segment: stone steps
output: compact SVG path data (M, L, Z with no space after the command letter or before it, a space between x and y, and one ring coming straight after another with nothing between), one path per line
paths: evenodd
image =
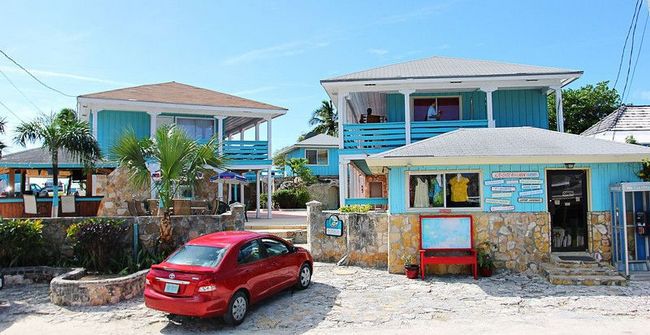
M541 264L541 271L546 275L562 275L566 276L575 275L618 275L618 272L614 268L598 266L594 267L590 266L586 267L580 267L558 266L555 264L547 263Z
M559 275L549 275L547 278L551 284L558 285L576 285L595 286L599 285L612 286L627 286L627 281L624 277L617 275L618 276L602 275L571 275L567 276Z
M616 269L610 265L605 263L600 263L594 260L562 260L556 255L551 255L551 262L541 264L541 273L551 284L558 285L582 285L591 286L596 285L619 286L627 286L627 280L616 271Z
M293 243L294 244L307 244L307 229L254 229L250 231L252 231L263 234L271 234L280 237Z

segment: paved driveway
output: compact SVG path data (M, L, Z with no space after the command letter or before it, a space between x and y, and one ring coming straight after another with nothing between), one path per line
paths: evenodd
M218 320L203 320L184 318L169 321L164 314L145 309L141 298L112 306L92 307L58 307L49 303L46 285L15 287L0 291L0 300L9 300L11 306L0 311L0 334L149 334L244 333L283 334L368 333L404 334L475 333L525 334L537 333L556 334L647 334L650 327L650 283L633 283L628 287L584 287L552 286L537 277L505 274L477 281L463 277L430 278L426 281L410 280L400 275L391 275L383 271L316 263L313 287L305 291L295 292L287 291L257 306L242 325L235 329L226 327Z

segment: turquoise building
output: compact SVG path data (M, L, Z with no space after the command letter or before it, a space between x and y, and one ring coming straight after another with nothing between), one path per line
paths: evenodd
M282 149L279 153L285 155L286 159L299 158L307 160L307 166L314 176L321 177L334 177L338 178L338 167L339 163L338 152L338 138L325 134L319 134L298 142L292 146ZM284 170L285 176L293 176L292 172L287 165Z

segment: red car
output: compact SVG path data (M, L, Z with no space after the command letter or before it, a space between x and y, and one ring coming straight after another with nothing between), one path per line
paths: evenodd
M250 306L271 295L290 287L305 289L310 285L313 268L313 258L308 251L273 235L244 231L229 231L205 235L190 241L176 251L163 262L152 266L147 276L144 294L145 305L150 308L178 315L201 317L222 316L227 323L237 325L242 322Z

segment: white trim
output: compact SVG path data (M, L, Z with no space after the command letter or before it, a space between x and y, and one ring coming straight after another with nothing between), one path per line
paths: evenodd
M437 211L441 210L462 211L483 211L484 207L483 190L483 176L481 170L424 170L420 171L405 171L405 189L406 193L405 202L405 208L407 212L420 212L428 210L433 210ZM446 183L445 174L456 174L458 173L477 173L479 176L479 193L480 207L447 207L446 191ZM443 180L445 184L441 186L444 191L443 196L443 207L436 207L418 208L410 207L410 176L415 175L443 175Z
M309 148L305 148L304 151L304 158L308 160L309 161L307 157L307 151L309 150L316 151L316 164L310 164L308 163L305 165L310 166L328 166L330 161L329 151L328 149L316 148L313 149ZM318 152L320 151L325 151L325 152L327 155L327 163L325 164L318 164Z
M90 114L94 115L92 117L93 124L91 125L92 127L92 132L95 139L98 139L98 111L93 110L91 109L90 112Z
M267 119L267 132L268 152L268 159L272 159L272 119Z
M349 160L339 156L339 197L340 207L345 206L345 200L348 196L348 180L349 164Z
M270 166L267 171L267 218L270 219L272 218L272 184L273 182L272 169Z
M260 122L256 122L254 128L255 126L255 141L259 141L260 137Z
M261 175L260 170L258 170L254 173L256 173L256 218L259 218L261 209L261 179L260 181Z
M493 114L493 92L497 90L495 87L482 87L480 90L486 93L486 108L488 124L488 128L495 128L495 122Z
M338 92L337 100L338 134L339 148L342 149L344 148L344 127L347 105L346 98L349 92L343 91Z
M564 132L564 125L563 106L562 91L561 86L557 86L553 87L550 87L555 91L556 95L555 103L556 105L556 119L557 131L560 132Z

